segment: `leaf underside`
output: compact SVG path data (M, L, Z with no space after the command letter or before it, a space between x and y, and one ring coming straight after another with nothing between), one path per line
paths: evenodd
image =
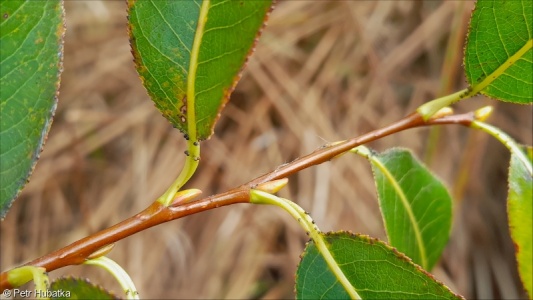
M142 1L129 0L129 29L133 54L138 72L150 96L164 116L177 128L190 136L195 136L201 140L209 138L221 111L238 81L242 69L253 47L272 5L271 1L188 1L154 1L150 0ZM191 132L191 122L193 122L197 132ZM194 47L195 40L199 47Z
M376 184L380 206L390 244L427 270L431 270L439 258L448 241L451 228L452 214L452 202L446 187L420 162L414 157L410 151L404 149L394 148L377 155L373 156L372 167Z
M58 0L48 1L0 1L0 75L2 82L0 93L1 120L0 125L0 218L4 217L12 203L28 180L38 159L50 127L57 103L57 95L63 50L62 44L64 31L62 2Z
M466 77L470 86L475 86L481 83L488 77L493 77L494 81L480 91L484 95L505 101L524 104L533 102L533 50L531 46L533 42L533 1L527 0L500 1L484 0L479 0L472 15L464 58ZM504 70L498 69L510 66ZM526 51L521 54L520 49Z
M533 297L533 248L532 244L533 236L533 179L531 173L529 173L523 161L519 160L516 153L511 153L511 159L509 171L509 188L507 205L509 224L511 236L515 245L516 256L519 274L526 290L530 298ZM529 160L529 169L533 160L533 149L530 147L525 151Z
M361 235L356 235L346 232L324 234L324 238L332 255L345 275L362 299L461 299L441 283L435 280L432 275L426 272L405 256L381 241ZM349 299L349 296L341 284L331 271L323 257L316 248L315 244L311 241L307 245L298 268L296 278L296 299Z

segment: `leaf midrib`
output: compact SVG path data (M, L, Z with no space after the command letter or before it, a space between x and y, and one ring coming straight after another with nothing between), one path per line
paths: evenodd
M533 39L528 40L516 53L511 56L502 64L495 70L492 73L485 77L485 79L478 83L472 85L471 90L465 97L466 98L474 95L482 91L494 81L504 74L506 70L512 66L527 53L527 51L533 48Z
M199 64L198 62L199 54L204 33L205 33L205 25L207 21L207 16L210 4L210 0L204 0L201 6L196 31L190 55L189 70L187 80L187 98L186 102L187 108L187 118L188 132L191 140L196 141L197 139L196 121L195 104L195 88L197 68Z
M397 193L412 225L415 236L417 243L418 249L420 253L422 266L425 270L427 267L427 257L426 250L423 243L422 234L408 200L399 183L396 179L388 170L384 164L375 156L371 155L369 157L374 165L378 167L380 171L384 174L391 184L393 188Z

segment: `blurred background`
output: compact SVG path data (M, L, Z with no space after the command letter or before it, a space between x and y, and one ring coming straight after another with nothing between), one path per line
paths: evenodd
M228 190L330 142L353 137L396 121L426 101L466 87L462 66L462 50L473 1L279 1L253 55L210 140L202 143L202 159L199 169L187 186L202 189L205 196ZM185 142L181 134L155 109L134 69L126 27L126 3L122 1L90 1L66 1L67 27L64 62L58 109L45 148L28 185L1 224L1 270L5 270L50 252L140 212L163 193L177 175L184 161ZM296 222L279 208L240 204L201 213L152 228L117 243L109 256L123 266L133 279L142 298L224 298L271 299L294 298L294 274L307 238ZM509 155L505 148L486 134L457 126L408 130L368 145L380 152L394 146L409 147L445 181L455 199L453 228L450 241L433 273L456 293L475 299L516 299L525 297L515 267L514 250L506 224L507 171ZM344 229L386 240L369 164L357 155L347 155L290 177L290 185L279 193L306 208L323 231ZM510 105L479 96L455 106L456 112L466 112L490 104L496 109L489 122L502 128L522 143L532 144L531 106ZM49 273L52 278L69 274L84 276L122 296L120 288L108 273L91 266L73 266Z

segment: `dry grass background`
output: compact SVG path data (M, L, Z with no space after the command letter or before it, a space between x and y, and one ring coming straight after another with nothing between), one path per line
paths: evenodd
M199 170L187 186L199 188L207 195L227 190L330 142L355 136L397 120L427 100L465 87L461 63L464 32L473 3L461 1L281 1L273 12L259 44L211 139L202 144L202 159ZM1 270L35 258L118 222L140 211L163 192L177 174L184 161L185 140L157 111L144 90L133 66L126 29L126 6L124 1L66 1L67 31L59 107L46 146L30 182L1 225ZM143 298L293 298L293 280L300 253L307 238L296 222L278 208L242 204L203 213L158 226L119 242L110 255L131 274ZM524 297L514 265L513 247L506 225L505 205L508 156L504 148L485 134L453 125L438 130L416 129L386 138L370 145L380 151L393 146L407 146L421 157L425 157L432 168L451 188L456 200L454 225L451 240L433 273L455 291L469 298L487 299L496 298L514 299ZM290 185L280 194L295 201L310 212L323 231L344 229L386 239L368 163L355 155L346 156L304 171L290 178ZM479 97L456 106L456 111L462 112L489 104L497 107L490 121L502 127L523 143L531 144L531 107L509 105ZM86 276L121 295L120 289L111 277L103 271L89 266L75 266L52 272L52 277L70 274ZM433 155L427 155L428 143L434 146ZM429 142L431 134L440 136L437 141Z

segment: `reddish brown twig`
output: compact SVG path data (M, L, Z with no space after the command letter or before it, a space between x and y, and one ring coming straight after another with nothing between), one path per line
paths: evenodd
M408 129L423 126L449 124L458 124L469 126L474 119L474 113L447 116L426 121L417 113L414 113L390 125L335 145L327 145L305 156L301 157L247 183L224 193L218 194L195 201L175 206L166 207L157 202L152 203L148 208L138 214L123 221L111 227L86 237L60 249L25 264L39 267L43 267L49 272L65 266L81 264L94 252L105 246L116 242L150 227L186 216L218 207L239 203L249 203L249 190L259 184L287 177L309 167L320 164L348 151L353 148L380 138ZM13 288L8 281L8 271L0 273L0 291Z

